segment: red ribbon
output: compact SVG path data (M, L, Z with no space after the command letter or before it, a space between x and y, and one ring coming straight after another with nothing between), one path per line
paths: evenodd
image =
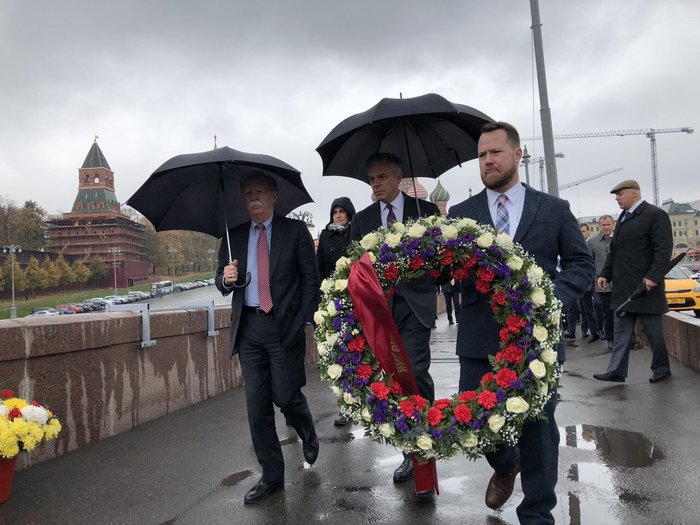
M367 253L365 253L359 260L352 264L348 281L348 290L355 306L354 317L361 323L366 340L371 350L377 358L383 370L399 383L404 393L410 395L419 393L401 337L387 305L383 290ZM421 463L413 456L416 490L421 491L434 489L439 494L435 459L431 459L424 463Z

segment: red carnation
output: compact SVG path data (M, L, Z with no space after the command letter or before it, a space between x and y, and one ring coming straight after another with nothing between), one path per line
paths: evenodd
M517 381L518 376L513 370L509 369L502 369L497 372L496 377L496 383L503 388L509 388L512 381Z
M473 416L471 410L468 406L464 404L460 404L455 408L454 413L455 418L460 424L465 424L471 420Z
M472 390L468 391L465 391L461 393L458 399L461 402L467 402L472 401L477 399L476 392Z
M387 399L390 390L388 386L382 382L375 382L370 385L371 390L378 399L382 400Z
M436 401L435 400L434 406L440 410L444 410L444 409L452 406L452 401L449 399L443 398L445 399L440 399Z
M477 279L482 280L489 282L493 281L495 275L495 271L490 267L480 267L477 271Z
M479 293L483 294L487 294L490 290L491 285L489 281L481 280L477 280L475 287Z
M16 407L13 407L9 412L6 417L9 419L21 418L22 414L20 409Z
M428 269L427 275L431 278L436 279L440 277L441 276L441 272L435 269L430 269L429 271Z
M514 344L510 344L503 350L498 352L495 357L497 362L507 362L513 364L518 364L521 362L523 355L523 351L518 347Z
M384 277L389 281L395 281L398 277L399 273L398 269L395 264L391 263L384 270Z
M507 302L506 296L502 290L498 290L492 294L492 301L497 304L501 306L504 306Z
M14 391L10 389L2 389L4 390L0 390L0 397L5 398L13 398L14 396Z
M511 332L520 332L524 328L526 324L525 320L517 316L513 315L514 316L509 316L506 320L506 325Z
M454 251L450 250L445 250L444 254L443 255L439 260L440 264L444 266L450 266L453 264L454 260Z
M469 275L469 270L464 268L460 268L453 271L452 276L455 280L462 280L466 279Z
M412 401L410 400L404 400L399 403L399 408L402 414L403 414L408 417L412 417L414 410L414 405Z
M356 371L356 375L361 378L366 379L368 379L372 374L372 367L364 363L359 365Z
M393 381L391 385L391 392L396 395L399 396L403 395L403 391L401 386L397 381Z
M421 396L419 395L413 395L412 398L414 404L417 409L420 410L426 408L427 404L427 400Z
M490 409L494 407L497 401L496 394L487 390L483 390L479 396L478 401L480 405L487 409Z
M482 385L486 385L487 384L493 380L495 376L494 376L493 372L487 372L487 373L483 375L481 379L481 383Z
M474 267L477 263L478 262L476 257L470 257L463 263L464 269L465 267L468 271L469 270Z
M507 326L505 326L500 329L499 334L499 338L500 342L505 342L509 339L511 332Z
M413 270L416 270L421 269L425 262L423 258L419 255L415 255L409 262L409 268Z
M394 287L390 287L385 290L384 293L386 299L391 299L393 296L395 292L395 288Z
M348 344L348 349L352 352L362 352L365 346L366 342L365 338L361 335L358 335L351 340Z
M443 414L441 410L435 407L431 407L427 413L427 419L429 424L434 427L438 425L443 418Z

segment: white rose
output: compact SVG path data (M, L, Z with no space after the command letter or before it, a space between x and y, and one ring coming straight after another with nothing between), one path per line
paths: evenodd
M557 358L557 353L554 351L550 349L546 349L541 352L539 358L544 362L548 364L553 364L556 362Z
M328 354L330 352L331 346L326 342L322 343L319 343L317 346L318 351L320 356L324 356Z
M320 288L322 292L326 293L330 292L333 288L334 283L332 279L324 279L321 284Z
M494 238L492 234L488 232L484 232L486 233L481 234L476 240L477 245L482 248L486 248L492 245L494 240Z
M401 235L396 233L391 233L386 236L385 241L387 245L391 248L395 248L401 244Z
M559 326L560 324L561 318L561 314L560 310L555 310L551 313L550 320L551 324L554 326Z
M31 405L29 405L21 409L22 417L27 421L33 422L40 426L45 425L48 419L49 415L48 411L44 408Z
M546 374L546 366L543 362L538 359L535 359L529 363L529 368L530 370L536 378L543 378Z
M406 226L401 222L397 221L392 224L391 229L395 232L402 235L406 232Z
M425 434L420 435L416 441L416 445L422 450L426 451L431 450L433 445L433 441L431 437Z
M457 224L458 229L472 228L476 226L476 221L470 218L462 218Z
M388 438L392 437L395 433L395 429L393 425L389 423L383 423L378 426L378 429L380 433L383 437Z
M441 227L443 238L450 240L452 239L456 239L458 235L458 229L455 227L451 225L445 225Z
M546 302L546 296L544 291L540 288L535 288L530 295L530 299L535 306L543 306Z
M345 403L349 405L351 405L355 404L357 400L351 393L345 392L343 398Z
M509 235L504 233L500 233L496 235L495 241L496 245L504 249L509 250L513 248L513 242Z
M511 413L519 414L524 413L529 409L529 405L520 395L515 397L511 397L506 400L506 410Z
M335 281L335 290L338 291L342 291L346 289L347 287L348 280L346 279L339 279Z
M0 404L0 416L5 417L8 415L9 411L10 410L1 403Z
M327 312L332 316L334 316L337 314L337 310L336 310L334 301L330 301L328 304L327 308Z
M425 234L426 230L426 228L420 224L416 223L409 228L407 233L409 237L413 238L415 239L420 238Z
M521 269L523 265L523 259L520 257L516 255L511 255L507 260L507 264L512 270L517 271Z
M326 333L326 341L331 346L336 342L338 338L338 334L336 332Z
M537 341L542 342L546 341L548 337L548 333L547 329L540 325L535 325L532 332L533 337L534 337Z
M361 416L364 421L369 422L370 422L372 418L372 414L368 407L366 406L362 409L361 414Z
M489 417L488 421L488 425L491 431L495 433L498 433L505 423L505 419L502 415L494 414Z
M478 445L478 441L477 437L472 433L470 433L462 440L461 444L463 448L472 448Z
M549 386L546 382L542 382L539 387L538 391L539 395L543 396L543 397L548 395L549 390Z
M343 369L339 364L331 364L327 369L327 375L328 375L330 379L334 380L340 377L341 374Z
M322 324L327 314L325 311L323 311L319 310L314 313L314 322L318 325Z
M341 392L341 389L337 386L332 384L331 389L336 396L340 396Z
M345 256L341 257L336 261L335 268L338 271L345 269L348 265L351 262L349 258Z
M362 248L367 251L371 250L377 246L379 238L376 232L371 232L363 237L360 242Z
M544 274L543 270L539 266L533 265L527 269L526 275L529 281L534 284L538 284L541 280Z

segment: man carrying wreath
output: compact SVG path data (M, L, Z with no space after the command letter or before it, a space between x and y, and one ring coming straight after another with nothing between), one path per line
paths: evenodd
M480 173L485 189L476 195L450 208L448 218L471 218L482 224L488 224L507 234L530 254L554 282L555 294L566 310L588 287L594 276L594 262L579 231L578 222L570 210L568 202L535 190L519 181L518 168L522 155L519 134L513 126L502 121L483 125L478 145ZM520 523L543 524L555 522L551 512L556 503L555 487L557 482L559 434L554 415L557 393L553 392L544 410L547 420L525 422L518 446L504 448L485 456L495 471L488 485L485 498L486 506L495 509L502 507L511 496L516 476L520 472L524 499L516 509ZM489 358L500 351L499 328L487 298L477 290L476 281L463 281L456 352L460 361L459 391L476 390L484 374L493 371ZM559 362L565 361L564 348L560 343L557 350Z

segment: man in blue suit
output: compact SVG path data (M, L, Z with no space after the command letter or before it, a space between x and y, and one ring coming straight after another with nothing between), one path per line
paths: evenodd
M567 201L537 191L519 181L518 166L522 156L518 131L506 122L495 122L482 126L478 149L481 179L486 188L476 195L450 208L448 217L473 219L480 223L492 225L508 234L530 254L554 282L555 293L565 310L580 297L594 279L594 263ZM546 420L526 422L518 446L502 449L486 457L495 471L488 485L485 501L490 508L500 508L511 496L516 476L520 472L524 499L516 510L521 523L543 524L555 522L551 512L556 503L555 487L557 482L559 433L554 417L557 393L552 391L552 397L545 407ZM499 324L495 321L487 298L477 292L474 281L463 281L462 298L456 351L460 361L460 391L476 389L483 374L492 370L488 358L499 350ZM565 361L564 348L560 343L558 348L559 362Z

